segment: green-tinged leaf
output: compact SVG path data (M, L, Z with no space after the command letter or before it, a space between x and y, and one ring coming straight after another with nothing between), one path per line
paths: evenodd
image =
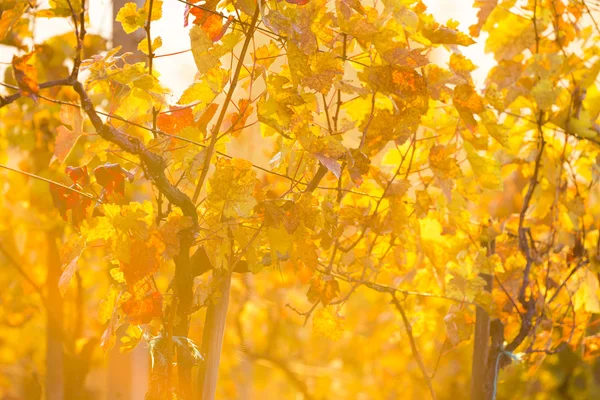
M143 28L147 21L147 13L145 9L138 9L137 5L133 2L129 2L124 5L119 11L116 17L116 21L121 23L124 31L129 34L141 28Z

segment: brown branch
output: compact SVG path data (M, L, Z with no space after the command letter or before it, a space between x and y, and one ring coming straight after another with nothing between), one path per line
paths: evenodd
M149 75L153 76L152 75L153 67L153 62L154 54L152 50L151 31L151 23L153 4L153 0L149 0L149 6L148 17L144 29L146 33L146 36L148 48L148 65Z
M360 143L359 148L361 151L364 146L369 127L374 117L375 105L377 91L373 91L372 96L371 107L369 116L369 120L368 120L363 132Z
M420 353L417 346L416 341L413 335L412 328L404 310L404 309L393 293L392 296L392 301L395 306L401 315L408 337L410 342L411 350L413 356L417 362L420 370L429 390L430 395L433 400L436 400L436 395L432 383L431 378L426 369L424 362Z
M336 109L335 113L333 117L334 127L335 132L337 133L338 129L339 114L342 104L341 94L341 90L339 88L337 91L337 100ZM342 60L346 62L347 56L347 35L346 33L342 33L343 37L343 43Z
M332 135L334 134L330 119L328 106L325 95L323 94L322 93L323 107L324 109L327 122L329 134Z
M149 0L149 4L148 17L144 29L146 33L146 37L148 50L148 73L152 78L153 74L153 60L155 56L153 52L152 46L151 33L151 27L153 4L153 0ZM153 133L156 130L158 113L159 111L153 105L152 110L152 129Z
M281 370L301 393L302 393L304 400L313 400L314 398L310 393L305 382L301 381L291 370L289 366L283 361L267 354L261 354L250 352L246 352L247 356L253 360L263 360L268 362L272 364Z
M473 345L473 352L471 376L471 398L474 400L484 399L486 382L486 367L488 360L490 333L490 316L483 307L476 306L476 312L475 331ZM493 285L492 270L492 274L484 273L480 273L480 277L484 279L486 283L485 289L491 296ZM487 255L488 257L495 253L495 239L487 244Z
M46 345L46 376L45 378L46 400L63 400L65 395L65 353L63 349L64 316L63 303L63 299L60 293L58 285L62 273L61 268L61 262L57 242L59 238L59 234L57 230L52 230L46 233L47 251L47 275L46 280L47 294L47 322Z
M532 293L527 299L526 292L530 282L530 278L531 268L535 260L530 247L527 237L530 228L524 228L525 217L530 205L535 190L539 182L538 178L545 145L543 129L543 111L539 110L536 122L540 144L538 153L536 157L534 171L529 183L528 189L524 199L522 208L519 216L518 235L519 247L526 260L526 264L523 273L523 280L519 291L518 298L525 310L519 331L515 338L506 347L506 352L512 352L521 344L530 333L535 310L535 299ZM539 53L540 39L537 23L537 10L538 4L536 0L534 5L532 21L534 26L536 53Z
M217 283L215 289L220 293L220 297L215 303L211 303L208 307L203 331L202 346L202 353L204 357L204 361L200 366L198 373L198 391L202 400L213 400L215 396L219 369L220 357L223 341L227 312L229 303L231 279L231 273L225 271L217 272L217 270L213 270L213 276Z
M216 123L214 127L210 142L206 152L203 168L192 199L193 203L197 201L207 175L211 160L218 137L218 133L224 120L229 104L235 91L241 70L243 66L243 62L251 40L252 40L259 14L259 8L258 3L254 14L252 18L251 24L240 53L239 58L230 86L220 113Z
M411 155L405 177L405 179L408 177L413 160L416 149L416 140L417 132L415 132L409 148L402 156L401 161L394 175L388 182L381 197L379 197L372 215L370 217L370 221L372 221L377 217L379 208L388 191L396 178L398 177L408 154L408 151L412 149ZM364 225L358 238L352 243L346 247L340 247L341 251L346 253L352 249L362 240L366 233L368 224Z
M139 139L131 137L111 126L102 122L82 84L73 76L67 81L79 95L81 106L87 115L98 134L104 139L116 145L123 150L140 158L145 173L161 193L174 205L180 208L185 216L190 217L193 226L179 233L180 243L180 252L174 257L175 265L175 277L174 294L178 297L177 322L173 330L174 335L187 337L189 329L189 322L193 301L193 278L189 251L193 241L193 236L198 226L198 218L196 208L189 197L169 181L165 173L167 164L164 158L150 151ZM186 353L186 349L177 348L178 359L179 395L185 399L190 398L192 390L191 386L192 378L191 372L193 364ZM82 26L82 32L86 32Z
M504 353L504 324L498 319L493 319L490 324L490 336L491 340L489 349L490 349L486 371L485 398L486 399L495 400L497 381L497 377L502 356L507 357Z
M83 86L80 82L74 82L73 87L80 97L83 110L85 111L97 132L102 138L116 145L124 151L139 157L149 178L171 203L182 209L184 215L192 218L194 225L197 225L197 214L196 209L190 198L170 182L165 174L166 162L162 157L148 150L140 140L134 137L129 136L113 127L102 122Z
M317 171L310 182L308 184L304 191L306 193L312 193L318 186L320 182L327 173L328 171L326 167L323 164L319 163L319 167Z
M521 320L523 320L523 316L519 309L519 308L516 302L507 290L503 284L500 280L497 275L493 275L496 281L499 285L502 290L503 291L518 314Z
M392 287L372 282L355 279L332 272L331 275L346 282L361 285L381 293L387 293L392 295L399 294L406 296L413 296L448 300L464 304L478 305L476 303L464 300L451 298L441 295L431 293L411 291ZM317 270L323 273L327 273L325 269L319 269Z
M41 304L49 318L55 318L49 306L47 298L44 294L42 288L36 284L23 268L24 262L15 259L0 243L0 251L17 272L22 276L24 280L28 282L29 284L40 298ZM75 350L75 342L68 336L64 330L60 330L60 336L62 341L65 346L65 349L68 355L72 355Z
M127 124L135 126L141 129L146 130L159 135L177 140L203 148L208 146L204 144L187 138L174 135L130 121L118 115L95 110L97 114L115 119ZM256 164L252 164L252 167L263 172L291 181L294 185L307 186L311 183L302 182L287 175L273 171ZM341 189L330 187L318 186L319 182L315 181L315 189L328 190L334 190L361 196L369 197L375 199L379 199L379 196L347 189ZM37 96L43 99L55 103L84 109L81 105L77 104L53 99L39 95ZM215 151L215 154L230 159L234 157L219 151ZM69 77L60 85L65 86L69 86ZM18 88L0 83L0 85L4 85L18 90ZM160 114L165 113L165 111L157 113ZM0 107L2 98L0 96ZM20 94L17 98L21 98Z
M70 0L67 0L69 7L71 11L74 25L75 34L77 42L75 53L74 63L70 78L71 82L78 78L80 66L82 61L82 57L84 38L86 33L85 24L85 0L82 0L81 5L81 10L78 18L73 7Z
M304 317L305 319L303 325L305 327L310 317L314 311L320 303L319 301L316 301L307 312L302 312L298 310L294 307L288 303L287 305L286 303L286 307L291 309L292 310L297 314Z
M219 367L229 299L232 271L219 271L215 269L212 276L217 280L217 289L221 295L218 300L208 306L203 332L202 347L202 352L205 358L205 362L201 364L198 373L198 392L202 400L211 400L215 398ZM224 119L227 109L237 85L244 59L255 30L260 10L258 2L239 57L239 58L226 98L217 121L213 129L211 140L205 154L205 162L192 199L192 204L196 203L207 175L214 149L218 139L218 134ZM238 261L238 265L243 264ZM234 265L230 265L232 270Z
M169 53L165 54L155 55L154 58L158 58L165 57L182 54L187 52L191 51L191 49L187 49L187 50L178 51L178 52Z
M597 123L592 123L592 129L599 135L595 137L583 137L574 132L573 132L561 127L552 127L557 131L558 131L575 138L579 140L585 140L593 143L600 146L600 125L596 124ZM502 113L506 114L521 120L533 123L536 123L536 121L530 118L504 110ZM494 110L493 108L489 108L489 110Z
M584 262L580 262L572 269L568 275L564 280L559 286L556 291L547 303L548 305L552 303L556 298L561 291L566 285L567 283L574 274L582 267L588 264L590 262L586 261Z
M71 77L52 81L44 82L39 84L39 89L43 89L60 86L67 86L71 81ZM4 97L0 96L0 108L1 108L17 100L22 97L21 93L19 92L12 95ZM18 88L7 85L3 85L17 90Z

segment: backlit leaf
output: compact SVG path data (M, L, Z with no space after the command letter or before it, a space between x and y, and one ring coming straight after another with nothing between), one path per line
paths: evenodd
M143 28L147 20L147 14L145 9L138 9L137 5L133 2L129 2L124 5L119 11L116 17L116 21L121 22L123 29L126 33L132 33L138 29Z
M217 161L216 170L213 176L210 180L210 186L208 198L212 208L221 213L226 217L249 216L252 210L257 203L253 196L254 188L257 182L255 172L251 169L251 165L248 161L241 159L230 159L221 158Z
M37 70L34 65L26 64L35 53L36 52L31 52L21 57L13 56L12 63L13 71L13 75L18 85L21 94L30 97L34 100L37 100L37 94L39 91L39 86L37 80Z

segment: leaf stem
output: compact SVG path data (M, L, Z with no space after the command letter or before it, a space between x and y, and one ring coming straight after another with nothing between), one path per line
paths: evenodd
M243 66L243 62L255 29L259 14L259 7L257 6L254 15L253 15L249 30L245 39L233 77L228 92L217 121L213 129L210 142L206 151L204 165L191 202L196 203L204 184L204 182L208 173L213 152L219 136L218 133L223 122L230 101L236 88L240 73Z

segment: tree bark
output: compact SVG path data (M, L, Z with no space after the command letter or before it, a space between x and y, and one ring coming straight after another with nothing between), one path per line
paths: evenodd
M58 287L59 280L62 273L60 257L57 245L58 235L56 231L51 231L46 233L47 249L47 277L46 281L47 289L47 311L46 360L45 396L46 400L63 400L65 395L64 388L64 352L62 339L63 325L63 300Z
M193 241L193 237L190 230L180 232L180 252L175 258L175 292L177 300L177 322L173 328L173 335L181 337L187 337L188 335L193 298L193 275L189 252L190 247ZM178 394L182 399L186 400L192 398L192 371L195 361L187 349L181 346L177 346L177 351Z
M476 318L474 340L474 347L472 363L471 386L471 396L472 400L482 400L486 399L485 393L488 358L490 342L490 319L489 314L482 308L476 305ZM486 282L486 286L485 290L492 292L493 284L493 275L481 273L480 275ZM488 245L487 255L489 256L495 253L495 244L492 240Z
M217 282L216 288L219 292L220 296L217 302L210 305L207 311L203 333L202 350L205 359L201 364L198 374L198 394L196 397L203 400L211 400L215 398L217 380L227 312L229 301L231 278L231 272L225 272L219 273L215 268L212 275Z

